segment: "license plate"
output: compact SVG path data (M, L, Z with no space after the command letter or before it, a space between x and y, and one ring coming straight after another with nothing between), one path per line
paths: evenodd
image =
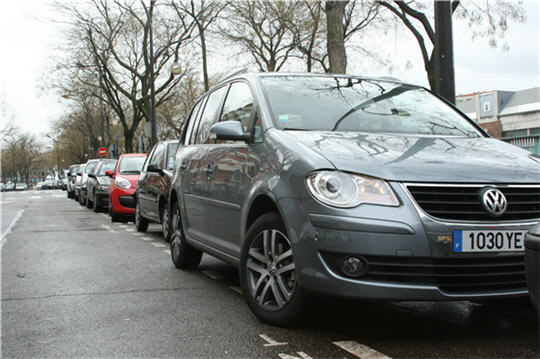
M524 251L524 238L526 231L493 231L487 230L475 231L453 230L453 251L458 253L469 252L492 252L515 251Z

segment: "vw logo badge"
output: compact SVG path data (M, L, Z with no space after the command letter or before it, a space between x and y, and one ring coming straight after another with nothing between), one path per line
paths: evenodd
M480 194L481 195L482 203L484 207L492 217L499 217L503 215L507 208L507 202L506 198L503 193L499 190L495 188L487 188L482 190Z

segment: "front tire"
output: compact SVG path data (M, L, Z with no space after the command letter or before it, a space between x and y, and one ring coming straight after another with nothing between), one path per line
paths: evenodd
M202 257L202 253L200 250L196 249L187 243L182 227L179 204L176 202L173 209L171 221L171 233L172 231L170 246L171 258L176 267L180 269L195 269L199 264Z
M169 243L171 240L170 222L168 206L166 203L162 208L161 213L162 231L164 240Z
M246 241L242 249L240 269L240 280L247 303L252 312L262 321L269 324L281 326L291 324L302 314L305 300L304 292L297 283L297 274L291 244L284 226L283 222L277 213L267 213L258 218L250 227L246 236Z
M88 209L92 209L94 205L94 202L90 201L90 195L91 194L87 193L86 202L86 206Z
M137 198L136 203L136 210L135 217L134 219L136 228L138 232L146 232L147 228L148 228L149 222L146 218L142 217L140 209L140 204Z
M97 195L98 194L94 193L93 202L93 209L96 213L100 212L101 208L101 207L98 201Z

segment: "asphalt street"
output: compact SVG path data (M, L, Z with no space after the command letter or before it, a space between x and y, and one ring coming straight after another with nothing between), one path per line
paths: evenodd
M0 194L1 222L1 358L58 357L252 358L311 359L326 358L538 358L540 338L538 320L533 308L527 301L504 303L479 304L470 302L418 303L344 301L334 298L314 298L304 319L292 328L273 327L261 323L251 314L240 291L237 270L207 255L196 271L179 271L171 262L168 244L161 239L160 225L151 225L147 233L137 233L133 224L112 223L106 213L95 213L67 197L63 190L8 192Z

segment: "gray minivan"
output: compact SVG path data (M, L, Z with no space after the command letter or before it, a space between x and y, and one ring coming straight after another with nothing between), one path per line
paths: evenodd
M280 325L289 323L300 315L307 292L319 292L359 299L402 300L457 300L519 297L527 295L523 240L525 233L540 220L540 159L524 150L489 137L481 128L453 106L421 87L390 80L341 75L257 73L235 75L205 94L194 107L186 124L175 159L170 205L172 235L170 256L178 268L196 268L203 251L239 267L241 284L250 309L263 321Z

